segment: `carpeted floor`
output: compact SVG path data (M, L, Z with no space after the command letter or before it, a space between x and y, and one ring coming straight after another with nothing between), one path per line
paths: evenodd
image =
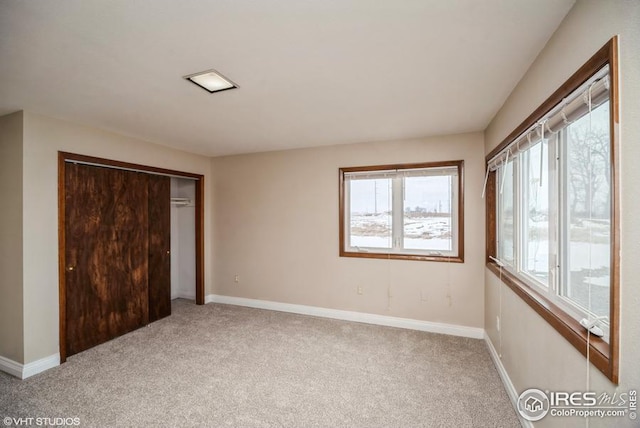
M69 358L66 364L22 381L0 372L0 417L79 418L81 426L112 427L137 426L278 427L519 427L519 423L483 341L414 331L217 304L198 306L177 299L173 305L173 316Z

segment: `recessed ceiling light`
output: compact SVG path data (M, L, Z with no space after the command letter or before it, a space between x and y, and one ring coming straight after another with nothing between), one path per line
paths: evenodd
M205 71L185 76L183 77L188 80L211 93L232 89L239 87L230 80L214 70Z

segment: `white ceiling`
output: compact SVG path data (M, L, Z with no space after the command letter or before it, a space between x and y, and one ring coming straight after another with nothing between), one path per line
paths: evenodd
M358 142L390 140L483 130L571 7L575 0L183 0L3 0L0 4L0 115L22 109L122 133L200 154L219 155ZM214 68L238 84L241 88L212 95L185 80L181 76Z

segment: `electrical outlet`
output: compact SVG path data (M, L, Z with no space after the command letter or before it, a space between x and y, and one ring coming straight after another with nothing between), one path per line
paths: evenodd
M425 302L428 301L428 293L424 291L421 291L420 295L421 301Z
M239 275L236 274L234 277L234 281L235 283L239 283Z
M363 295L363 288L360 284L357 288L357 294L359 295Z
M500 325L500 318L498 315L496 318L496 325L497 331L500 331L501 326Z

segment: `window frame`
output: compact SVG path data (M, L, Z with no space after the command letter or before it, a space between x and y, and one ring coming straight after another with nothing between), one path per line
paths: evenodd
M348 167L339 168L339 257L345 257L425 261L438 261L464 263L464 160L455 160L453 161L444 161L420 163ZM376 252L362 252L350 250L346 241L348 230L346 218L348 203L346 199L349 193L345 186L346 182L345 173L360 172L372 172L390 170L396 170L400 171L414 169L442 168L445 167L456 167L458 175L456 191L457 191L457 215L452 228L456 231L457 238L454 242L454 248L457 248L457 255L425 254L406 249L401 252L386 251L382 249ZM394 205L393 210L398 209Z
M611 184L611 242L609 314L609 342L589 334L569 312L561 307L556 300L513 273L509 269L501 268L496 261L498 245L497 221L498 215L498 200L497 191L499 187L496 170L489 172L486 187L486 267L497 276L580 352L589 358L590 362L615 384L618 384L619 370L619 296L620 270L620 203L619 122L619 90L618 39L616 35L581 67L504 140L486 156L487 163L505 148L521 134L544 116L604 66L609 65L610 89L609 112ZM561 220L557 218L552 227L557 228Z

